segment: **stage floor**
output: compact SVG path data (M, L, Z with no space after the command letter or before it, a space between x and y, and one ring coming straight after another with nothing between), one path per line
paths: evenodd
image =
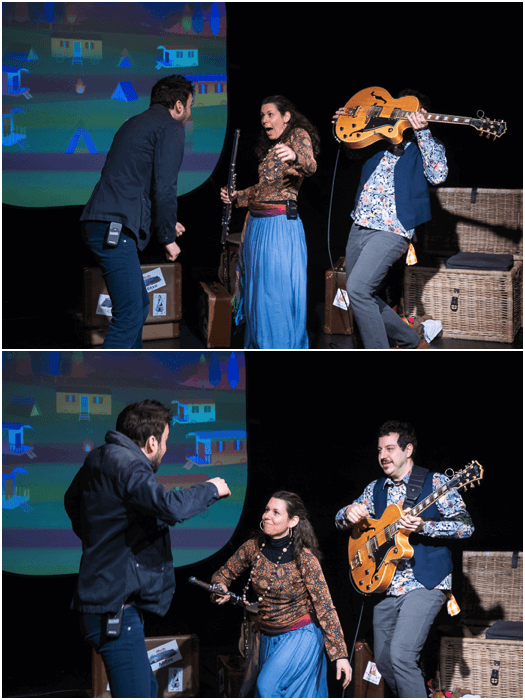
M3 350L48 349L72 350L77 349L101 349L101 346L88 345L79 335L74 312L58 315L51 322L49 318L31 317L3 321L3 345ZM364 349L357 332L350 336L325 334L323 330L324 318L324 306L320 302L312 310L308 319L308 330L310 349L321 350L341 350ZM183 318L180 324L180 337L175 339L163 339L144 341L143 349L206 349L205 343L197 327ZM519 350L523 348L523 329L516 336L513 343L502 343L444 338L434 341L430 346L430 350ZM232 349L243 349L243 333L242 329L235 333L231 345Z

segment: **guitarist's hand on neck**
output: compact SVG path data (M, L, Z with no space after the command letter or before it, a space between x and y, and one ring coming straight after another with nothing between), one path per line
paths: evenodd
M408 120L415 132L416 131L428 128L428 122L425 117L428 111L422 108L420 112L413 112L408 115Z
M424 526L424 518L411 516L404 514L399 520L398 529L403 529L411 533L417 533L422 531ZM407 509L406 513L407 511L411 509Z

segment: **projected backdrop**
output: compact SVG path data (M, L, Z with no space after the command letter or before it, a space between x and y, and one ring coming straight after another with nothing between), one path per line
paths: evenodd
M3 569L14 573L40 575L78 573L82 544L73 532L63 505L64 494L89 451L104 443L105 432L115 429L117 416L126 405L147 398L153 398L171 407L174 414L168 444L157 478L167 489L180 489L217 476L225 478L233 494L202 514L170 529L175 567L192 564L213 554L228 542L241 516L247 489L247 462L244 353L240 352L76 352L13 352L2 352L3 372L2 456Z
M86 204L97 181L114 135L126 119L147 109L152 87L158 79L174 73L183 74L195 84L193 117L186 125L185 155L179 177L179 194L184 194L204 183L215 167L223 146L227 117L226 32L225 3L118 2L68 3L38 2L6 3L2 4L3 26L3 140L3 202L13 205L42 207Z

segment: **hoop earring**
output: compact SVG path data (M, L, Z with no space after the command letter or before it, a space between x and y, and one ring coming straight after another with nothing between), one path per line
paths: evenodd
M262 532L263 531L264 533L263 522L264 521L260 521L260 525L259 526Z

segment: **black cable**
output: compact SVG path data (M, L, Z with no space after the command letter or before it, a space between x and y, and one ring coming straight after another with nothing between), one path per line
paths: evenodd
M331 226L331 220L333 201L335 186L335 181L342 144L339 143L334 169L331 188L328 218L327 245L331 268L336 282L337 288L339 288L337 275L332 258L330 242ZM352 327L352 321L350 313L350 305L345 298L346 308L346 312L348 316L348 325ZM336 345L331 343L329 347L334 348L339 347ZM342 316L343 311L340 307L336 307L340 310Z
M361 607L355 635L351 652L349 659L350 666L352 663L356 644L363 613L365 602L365 600L363 600ZM343 689L342 697L345 698L345 689ZM355 684L355 678L354 681Z

